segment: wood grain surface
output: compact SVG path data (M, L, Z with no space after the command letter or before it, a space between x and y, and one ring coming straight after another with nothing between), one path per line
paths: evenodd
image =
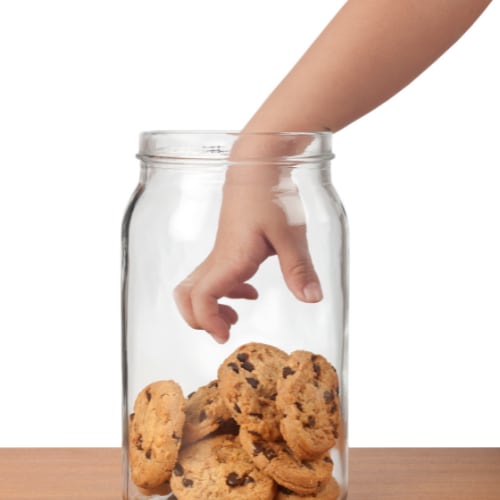
M398 449L379 448L375 449L351 449L350 454L350 473L349 500L500 500L500 448L446 448L436 448Z
M423 449L356 448L350 450L350 477L349 500L500 500L500 448L463 449ZM121 500L120 462L121 454L120 449L98 448L59 449L55 448L23 449L0 449L0 500L91 500Z

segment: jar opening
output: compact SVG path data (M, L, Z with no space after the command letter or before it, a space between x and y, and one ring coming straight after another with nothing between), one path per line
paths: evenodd
M140 136L139 152L136 157L147 163L222 163L241 164L252 162L306 163L330 160L333 156L331 149L331 133L322 131L308 132L267 132L245 133L226 131L173 131L155 131L143 132Z

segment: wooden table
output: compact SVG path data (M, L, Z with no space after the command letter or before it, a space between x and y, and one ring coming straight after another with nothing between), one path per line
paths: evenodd
M350 449L350 481L349 500L500 500L500 448L464 449L358 449ZM46 449L0 449L0 500L25 500L29 499L44 500L120 500L120 450L106 448Z

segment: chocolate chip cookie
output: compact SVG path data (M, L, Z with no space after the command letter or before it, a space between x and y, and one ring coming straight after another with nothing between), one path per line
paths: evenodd
M231 418L231 414L224 403L218 389L218 381L213 381L207 385L201 387L193 393L188 396L185 402L185 413L186 417L183 434L183 446L199 440L205 437L223 426Z
M240 347L225 360L219 368L218 373L220 392L227 407L240 426L244 426L249 431L257 433L265 440L273 441L280 438L279 423L281 415L276 406L275 401L277 394L277 380L281 373L287 359L287 354L275 347L266 344L256 343L249 343Z
M147 497L155 495L163 496L168 495L171 491L169 481L157 487L149 489L137 487L140 494Z
M269 500L274 499L276 492L276 486L273 480L265 474L259 471L249 456L242 448L236 436L218 436L199 441L181 451L171 479L171 485L174 495L180 500L224 499L239 500Z
M132 480L140 488L151 489L165 485L177 460L185 418L184 411L184 398L180 387L175 381L157 381L146 386L138 395L134 405L134 413L129 416L129 456Z
M275 500L338 500L339 494L339 487L335 479L332 477L330 480L317 494L304 496L298 495L284 487L278 485L278 493Z
M334 446L339 434L340 413L338 392L339 384L337 374L333 366L322 356L306 351L295 351L290 355L282 369L277 385L276 405L283 415L280 424L280 430L287 444L297 457L304 459L314 459Z
M333 461L327 453L313 460L308 461L297 458L284 441L270 442L242 427L240 431L239 438L243 448L250 456L260 470L271 477L281 486L299 495L316 495L330 480L333 468Z

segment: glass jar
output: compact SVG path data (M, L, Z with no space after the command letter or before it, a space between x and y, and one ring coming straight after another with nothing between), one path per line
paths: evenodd
M244 134L225 132L143 132L140 141L140 180L125 213L123 224L122 324L123 358L123 499L250 498L258 500L290 498L293 493L310 498L346 499L347 495L347 326L348 304L348 242L346 214L330 180L331 134L325 132ZM302 292L296 286L303 270L289 259L295 250L310 257L320 284ZM196 300L219 312L231 332L228 341L215 325L211 332L220 342L202 330L209 324L198 318ZM241 283L238 292L226 293L216 280L232 272ZM238 274L241 258L253 262L254 268ZM203 288L198 282L211 282Z

